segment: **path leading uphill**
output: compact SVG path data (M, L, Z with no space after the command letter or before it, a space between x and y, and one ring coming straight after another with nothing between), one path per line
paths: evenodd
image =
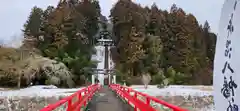
M126 103L125 103L119 98L117 96L111 89L107 87L102 87L104 88L101 88L99 92L95 94L88 106L88 111L133 111L133 108L129 105Z

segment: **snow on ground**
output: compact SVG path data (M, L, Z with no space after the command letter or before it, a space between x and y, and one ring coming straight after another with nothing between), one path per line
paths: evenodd
M211 96L213 92L212 91L212 86L189 86L175 85L171 85L167 87L159 89L156 85L149 85L147 89L145 89L143 85L134 85L132 86L131 86L134 90L142 92L148 94L152 96L194 96L202 97L203 96ZM68 95L73 93L83 88L79 88L65 89L58 88L55 86L46 86L41 85L37 86L33 86L26 88L25 88L18 90L11 90L1 91L0 89L0 97L6 96L4 97L15 96L47 96L45 97L51 96L62 95L67 94Z
M171 85L167 87L159 89L156 85L150 85L149 84L148 89L145 89L143 85L134 85L130 87L137 91L145 93L152 96L182 96L186 97L190 96L201 97L208 96L212 96L212 90L213 90L212 86L189 86L175 85ZM79 90L83 88L62 89L55 86L46 86L40 85L38 86L32 86L30 87L17 90L10 90L8 89L4 90L4 88L0 88L0 98L3 97L11 98L12 97L48 97L65 96L70 95ZM211 105L203 109L197 111L215 111L213 105Z
M175 85L171 85L164 88L157 88L157 86L155 85L149 85L147 89L143 88L145 87L141 85L134 85L132 86L131 86L134 90L148 94L152 96L190 96L188 95L192 96L196 96L200 97L207 96L212 96L213 94L212 90L212 86L191 86Z
M175 85L171 85L164 88L157 88L157 86L155 85L149 85L147 89L143 88L145 87L141 85L134 85L130 87L137 91L153 96L157 97L162 96L160 97L169 96L182 96L188 98L189 96L194 97L206 97L213 96L213 87L211 86L191 86ZM215 111L214 104L211 104L207 106L202 106L200 109L200 107L196 109L191 109L191 111ZM152 103L153 106L163 107L161 105L156 103ZM194 102L193 100L192 102ZM190 109L188 110L190 111Z
M32 86L30 87L17 90L12 90L0 91L0 97L12 97L16 96L21 97L21 96L25 97L23 96L32 97L49 97L61 95L70 95L79 90L83 88L62 89L58 88L55 86L50 85L48 86L38 85L40 86Z

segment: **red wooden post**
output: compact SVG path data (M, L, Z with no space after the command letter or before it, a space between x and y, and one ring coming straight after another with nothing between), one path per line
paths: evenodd
M89 87L87 87L86 92L86 94L89 93Z
M67 111L71 111L72 109L72 99L68 100L67 105L68 103Z
M78 97L78 98L80 102L82 98L82 94L81 93L83 92L79 92Z
M86 106L87 101L84 101L84 106Z
M128 87L127 91L130 95L130 89Z
M133 98L137 100L137 92L134 92L134 94ZM136 110L139 108L135 107L134 111L138 111Z
M137 92L134 92L134 99L137 99Z
M146 97L146 104L149 105L150 105L150 98Z
M135 106L134 111L138 111L138 109L135 105L134 108Z

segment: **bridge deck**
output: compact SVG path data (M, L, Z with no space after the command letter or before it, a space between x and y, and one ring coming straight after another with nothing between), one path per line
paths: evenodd
M107 87L102 87L104 88L101 88L99 92L95 94L88 106L89 111L133 111L133 108L129 105L128 104L123 102L121 99L117 98L117 96L112 90Z

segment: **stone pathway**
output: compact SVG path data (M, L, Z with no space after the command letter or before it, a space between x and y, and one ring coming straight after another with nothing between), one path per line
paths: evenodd
M116 94L110 89L107 87L103 87L99 92L95 94L95 95L92 99L88 106L88 111L133 111L133 108L129 105L128 104L123 102L122 100L118 98Z

